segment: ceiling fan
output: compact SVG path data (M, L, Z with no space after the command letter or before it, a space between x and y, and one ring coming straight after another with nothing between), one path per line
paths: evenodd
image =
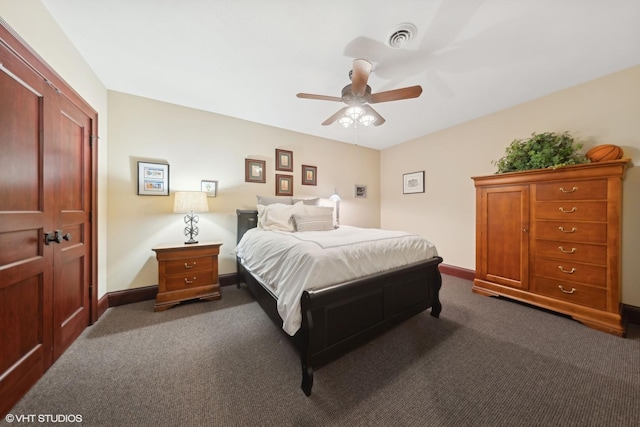
M348 73L352 83L343 88L341 97L301 93L295 95L300 98L343 102L348 105L342 108L323 122L323 126L329 125L336 121L347 127L357 122L367 126L372 124L378 126L384 123L385 119L372 108L369 104L416 98L422 93L422 88L418 85L371 94L371 87L367 84L371 68L371 63L364 59L354 59L352 70Z

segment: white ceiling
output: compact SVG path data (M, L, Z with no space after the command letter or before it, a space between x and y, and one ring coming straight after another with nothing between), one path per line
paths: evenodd
M41 0L107 88L325 138L381 149L575 85L640 63L640 0L209 0ZM375 104L374 109L387 120L382 126L349 130L337 124L323 127L319 124L342 107L343 103L296 98L298 92L337 96L349 81L348 74L354 58L365 58L374 64L369 80L373 93L419 84L424 89L420 98ZM394 27L409 22L418 27L415 39L403 49L393 49L385 44Z

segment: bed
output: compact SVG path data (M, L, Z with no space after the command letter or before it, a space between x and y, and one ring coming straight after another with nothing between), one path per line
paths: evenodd
M244 283L267 314L289 336L300 354L302 373L301 388L308 397L311 393L313 382L313 370L346 353L399 323L431 307L431 316L438 317L441 311L439 292L442 281L438 266L442 261L434 247L419 259L377 272L342 280L338 283L313 283L309 286L297 282L309 282L309 277L328 276L316 272L330 270L326 267L295 267L287 269L289 277L257 271L260 264L251 264L249 252L253 252L254 257L266 259L285 259L276 247L275 252L260 246L260 238L266 241L265 234L291 240L301 240L305 246L338 246L332 239L315 241L313 236L324 234L324 230L318 231L263 230L262 223L259 228L258 210L237 210L238 229L236 254L238 273L238 287ZM362 231L344 226L337 228L332 225L331 230L327 227L326 234L330 236L345 234L349 236ZM294 283L298 293L287 295L280 289L278 281ZM283 309L283 301L295 302L295 308ZM321 255L310 255L315 261ZM301 253L298 248L288 253ZM300 279L291 274L298 274L305 277ZM379 240L384 240L384 235L379 235ZM389 256L384 250L382 256Z

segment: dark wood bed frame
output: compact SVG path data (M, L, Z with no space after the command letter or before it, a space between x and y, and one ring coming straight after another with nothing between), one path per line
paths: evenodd
M302 369L302 390L309 397L313 384L313 368L318 367L355 348L397 324L429 308L432 316L439 317L441 306L438 296L442 281L438 266L443 260L440 256L427 260L318 290L304 292L301 299L302 326L291 339L300 353ZM238 259L238 285L245 283L260 305L273 321L281 328L283 323L278 313L276 297L247 272ZM238 242L246 231L257 226L257 210L237 210L238 228L237 236Z

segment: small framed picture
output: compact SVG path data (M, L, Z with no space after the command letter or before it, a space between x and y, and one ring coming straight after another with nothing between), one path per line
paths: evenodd
M202 180L201 183L201 191L207 193L207 197L216 197L217 195L217 187L218 181L210 180Z
M276 174L276 196L293 196L293 175L286 175Z
M308 185L317 186L317 166L302 165L302 185Z
M367 187L364 185L360 185L356 184L355 186L354 197L357 198L366 198L367 196Z
M411 173L403 174L403 194L421 193L425 192L425 171L420 171Z
M144 162L139 161L137 164L138 166L138 178L137 195L163 196L169 196L169 165L167 164Z
M266 182L265 173L265 166L266 162L262 160L249 159L245 159L245 182L264 183Z
M293 172L293 152L291 151L276 149L276 170L281 171Z

